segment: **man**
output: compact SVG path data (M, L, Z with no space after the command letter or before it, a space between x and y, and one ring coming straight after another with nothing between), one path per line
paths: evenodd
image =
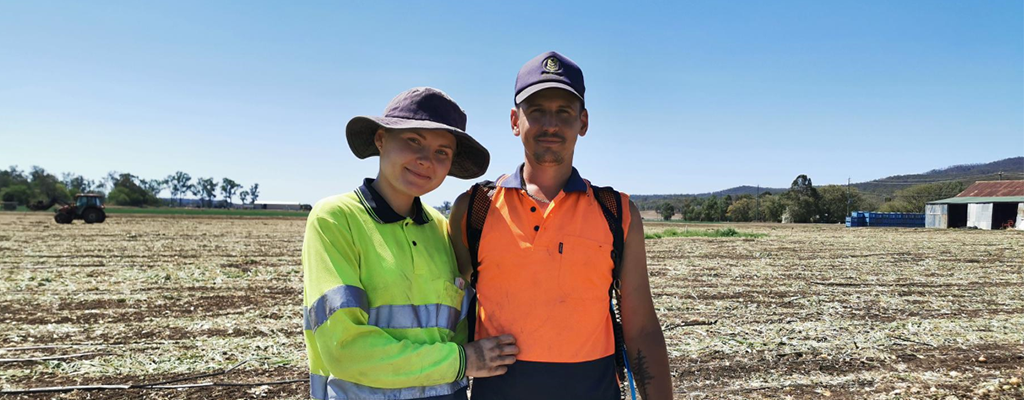
M521 68L516 81L515 104L510 116L512 133L522 141L526 161L510 174L501 176L488 191L490 200L479 235L467 236L467 211L480 204L470 192L459 197L454 204L450 227L461 272L467 275L475 261L477 297L475 337L483 338L504 334L513 334L520 351L516 360L502 376L475 379L472 390L473 400L506 399L620 399L620 390L616 375L616 348L613 321L609 308L614 263L611 255L615 237L589 182L572 166L576 141L588 132L588 112L585 106L583 73L575 63L555 51L539 55ZM622 334L638 392L645 399L671 399L672 391L665 342L654 310L647 275L643 228L638 208L623 193L620 203L629 207L620 217L624 234L620 271Z

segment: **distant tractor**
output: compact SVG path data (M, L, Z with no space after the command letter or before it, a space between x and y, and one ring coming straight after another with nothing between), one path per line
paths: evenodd
M54 219L58 224L69 224L75 219L79 219L83 220L88 224L97 223L101 223L105 221L106 215L102 201L102 196L93 194L77 194L74 199L74 203L70 204L65 204L57 210Z

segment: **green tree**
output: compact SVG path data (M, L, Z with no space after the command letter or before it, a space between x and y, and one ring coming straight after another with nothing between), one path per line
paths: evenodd
M25 205L32 201L34 194L29 181L22 170L20 170L15 166L10 166L8 170L0 170L0 201L10 202L14 202L20 205Z
M63 202L69 202L71 197L63 183L55 176L47 172L42 168L37 166L33 166L29 173L30 188L32 192L32 196L31 200L34 202L48 202L52 200Z
M227 201L228 204L232 204L232 199L234 195L242 186L236 182L226 177L221 180L220 189L223 196Z
M861 193L861 203L857 210L858 211L878 211L880 208L880 202L876 199L865 195L865 193ZM851 211L855 211L852 208Z
M169 175L166 179L168 182L171 194L178 202L179 207L181 203L181 196L190 192L192 178L189 174L182 171L176 171L173 175Z
M665 220L671 220L672 216L675 214L676 210L672 204L668 202L663 202L658 206L656 210L661 217Z
M820 196L814 187L811 178L805 175L801 174L794 179L789 190L782 196L785 201L786 210L789 214L793 222L815 222L818 218L819 211L818 211Z
M731 204L731 199L730 197L728 204L725 198L721 198L716 205L715 212L715 217L714 221L727 221L727 217L728 205Z
M759 207L762 220L770 222L781 222L782 217L786 210L786 203L782 198L783 196L766 195L760 198L760 205Z
M143 179L139 179L139 185L154 197L158 198L160 193L168 186L168 180L155 179L149 180Z
M243 190L239 192L238 196L241 204L247 204L247 200L249 196L249 191L247 190Z
M705 200L702 209L702 221L724 221L727 210L724 205L724 202L715 195L713 195Z
M688 200L689 208L687 212L684 216L684 220L695 221L699 221L703 220L703 214L704 200L699 198L689 198Z
M250 204L255 204L258 199L259 195L259 185L258 183L254 183L249 189L249 194L251 198L251 200Z
M0 190L0 200L7 202L15 202L21 205L27 205L32 201L33 193L30 187L26 184L19 184L21 183L8 186Z
M122 205L134 205L138 202L137 198L133 197L127 189L123 188L115 187L107 196L107 201L109 204Z
M897 191L892 201L887 202L881 205L880 211L885 212L894 212L923 213L927 202L953 197L965 190L967 186L964 182L957 181L947 182L931 183L912 186L903 190Z
M138 207L143 206L152 206L159 205L159 199L149 190L141 184L145 181L129 173L119 173L112 183L113 188L107 196L107 201L113 204Z
M694 198L690 197L687 197L682 200L677 210L683 220L691 220L695 214L694 208Z
M89 193L98 193L95 188L96 184L94 181L86 179L82 176L71 173L62 173L61 181L67 189L72 199L76 194Z
M754 221L765 221L772 222L772 221L779 222L771 218L768 218L766 213L764 200L774 196L770 191L764 191L757 195L756 198L754 216ZM768 201L771 202L775 201L780 202L781 200L781 195ZM783 210L779 212L779 216L784 210L783 206Z
M844 222L847 215L847 210L852 211L862 210L865 203L862 194L855 188L849 188L845 186L835 185L827 185L822 187L818 190L820 197L819 207L820 213L820 222L831 223L837 223Z
M17 169L17 166L10 166L8 170L0 170L0 189L23 183L26 187L30 186L28 180L23 171Z
M199 178L196 183L196 187L199 197L204 200L204 204L208 207L213 207L213 200L216 196L217 184L213 178Z
M729 220L739 222L745 222L754 221L755 213L756 200L748 197L749 198L741 198L733 202L728 208L727 213Z
M191 183L185 188L188 194L190 194L194 197L199 198L197 199L202 199L202 191L199 186L198 179L196 183Z
M721 209L722 213L720 214L721 218L720 220L725 221L729 220L728 211L729 207L733 204L734 200L732 196L727 194L722 201L722 205Z
M116 182L118 181L121 174L116 171L109 171L106 176L101 179L101 185L110 191L112 191L115 187Z

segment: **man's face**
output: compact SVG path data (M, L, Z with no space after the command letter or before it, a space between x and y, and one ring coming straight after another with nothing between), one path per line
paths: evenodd
M577 138L585 135L588 127L588 115L586 109L581 109L581 101L573 94L565 90L554 88L549 88L533 94L511 110L511 125L514 135L521 138L527 157L537 165L550 166L562 165L567 161L571 163Z

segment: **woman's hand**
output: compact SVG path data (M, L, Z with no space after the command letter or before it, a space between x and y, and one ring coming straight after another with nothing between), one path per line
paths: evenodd
M466 377L490 377L504 374L507 370L507 366L516 361L515 355L519 354L519 350L515 343L515 338L510 334L492 337L468 343L463 346L466 354Z

